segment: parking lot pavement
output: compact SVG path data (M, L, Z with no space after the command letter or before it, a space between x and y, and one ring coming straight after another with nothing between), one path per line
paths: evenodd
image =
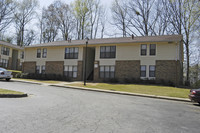
M0 88L21 91L29 94L29 97L25 98L15 99L4 98L0 99L0 132L3 133L73 133L123 133L131 133L135 132L140 133L186 133L190 132L195 133L199 133L200 117L200 107L191 103L187 103L181 102L147 98L138 97L121 95L87 91L48 86L14 82L4 82L0 81Z

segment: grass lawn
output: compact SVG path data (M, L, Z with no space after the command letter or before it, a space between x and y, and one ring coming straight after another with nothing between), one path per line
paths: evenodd
M149 85L145 85L127 84L116 84L98 83L87 83L86 87L90 88L94 88L107 90L111 90L127 92L137 93L144 94L154 95L161 96L175 97L182 98L188 98L189 90L189 89L180 88L172 87L163 86ZM68 84L66 85L75 86L84 87L83 83L74 83L70 84Z
M0 87L0 94L24 94L24 93L10 90L2 89Z
M15 73L22 73L22 71L12 70L7 70L12 72Z
M190 91L189 89L172 87L165 86L151 85L147 85L129 84L117 84L99 83L87 83L86 87L88 88L92 88L108 90L120 91L133 93L146 94L160 96L176 97L181 98L188 98L189 91ZM67 85L65 86L70 86L85 87L81 81L80 83L74 82L69 82L65 84L66 83L62 81L44 80L39 80L27 79L23 79L17 78L17 80L22 80L35 82L42 83L57 84L61 83Z
M28 79L16 78L12 78L14 79L21 80L25 81L23 80L28 81L29 81L41 83L46 83L55 84L59 84L61 81L47 80L40 80Z

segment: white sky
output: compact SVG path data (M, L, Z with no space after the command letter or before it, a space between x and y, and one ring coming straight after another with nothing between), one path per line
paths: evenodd
M45 7L49 6L51 4L55 1L57 0L38 0L39 4L39 5L38 9L39 7L38 13L40 14L42 8ZM107 17L111 17L110 8L111 4L113 0L100 0L101 4L103 4L107 11ZM25 27L28 29L35 29L36 31L38 30L37 23L36 25L37 18L35 18L30 24ZM15 36L15 30L14 25L11 25L7 28L9 28L9 32L6 32L5 35L8 36L12 37ZM106 27L105 31L115 31L116 29L115 27L114 30L112 26L106 26L105 29ZM63 2L69 4L75 1L76 0L60 0ZM108 21L106 25L109 25L109 23ZM108 34L109 34L114 32L108 32ZM105 38L106 36L106 32L104 36ZM38 43L37 41L36 43Z
M40 5L40 7L41 9L44 5L46 7L55 1L56 0L38 0ZM100 0L101 3L108 7L109 6L110 6L113 0ZM74 1L76 0L60 0L63 2L69 4Z
M117 30L116 26L115 29L111 24L110 26L110 22L107 22L106 25L105 30L104 37L109 37L111 35L112 35L112 37L118 36L116 35L115 34L113 31L115 31L117 35L118 28ZM114 0L100 0L100 3L105 7L107 14L106 13L107 19L108 17L110 21L111 19L111 14L110 9L111 5ZM40 10L44 7L46 7L53 3L53 2L57 0L38 0L39 2ZM75 1L76 0L62 0L60 1L68 4L69 4L69 5ZM113 32L108 32L111 31ZM106 35L110 35L108 36Z

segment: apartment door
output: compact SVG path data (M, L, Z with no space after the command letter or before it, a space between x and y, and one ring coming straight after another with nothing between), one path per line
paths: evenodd
M93 79L94 72L94 68L95 54L95 47L88 47L87 50L87 57L86 61L87 59L86 64L86 79L92 81ZM86 49L84 47L84 51L83 54L84 52L83 57L84 57L83 60L84 63L82 64L84 64L83 69L83 75L84 77L85 65L85 53Z

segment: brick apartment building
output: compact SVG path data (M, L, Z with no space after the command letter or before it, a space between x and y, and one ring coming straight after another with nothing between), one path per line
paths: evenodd
M17 70L21 70L22 66L22 62L24 61L24 49L16 45L11 44L3 41L0 41L0 51L1 49L0 58L0 67L2 67L8 69Z
M170 81L177 85L181 84L183 79L183 44L181 35L166 35L164 36L157 36L135 37L113 38L97 39L93 39L88 41L86 67L87 65L86 75L87 79L94 80L92 81L100 82L105 79L109 79L116 78L120 81L121 80L134 78L135 79L142 79L159 80ZM68 41L64 41L52 42L43 44L39 44L25 47L25 61L23 64L23 73L28 73L56 74L69 77L75 80L83 80L84 67L85 65L86 40L70 40Z

